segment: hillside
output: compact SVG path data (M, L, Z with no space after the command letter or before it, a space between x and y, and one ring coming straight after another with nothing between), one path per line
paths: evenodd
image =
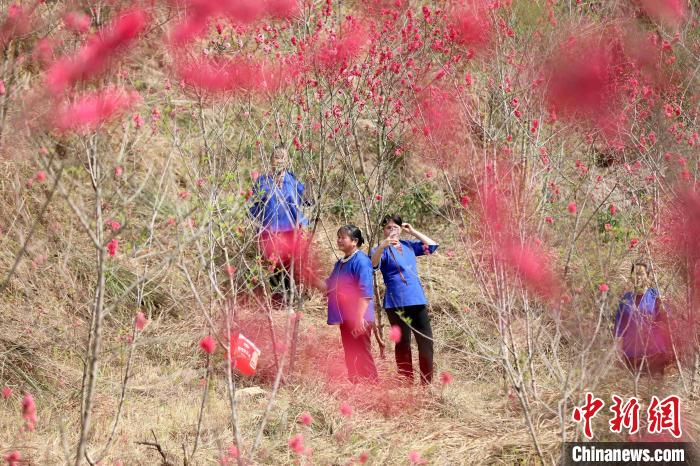
M698 424L700 238L698 177L698 73L700 42L696 5L682 1L468 2L244 0L238 1L0 2L0 190L0 450L7 464L241 464L559 464L565 442L587 440L573 413L591 392L606 405L593 421L593 441L673 440L669 427L654 434L647 410L653 398L680 397L680 441L694 442ZM366 253L384 239L380 219L394 212L440 244L436 252L417 259L436 346L433 384L408 386L397 374L391 328L379 303L372 351L380 374L378 384L350 384L338 327L326 325L327 299L320 286L342 254L335 242L338 228L351 222L363 230ZM631 266L642 266L667 318L669 362L662 377L628 370L613 334L620 298L638 284ZM249 214L267 174L277 173L275 154L281 147L288 153L288 169L304 186L300 209L308 220L306 240L269 251L261 245L260 223ZM226 362L231 332L241 332L262 350L255 375L243 375ZM612 395L638 398L642 408L639 433L610 431ZM284 253L294 260L294 301L288 307L274 304L269 281ZM375 300L380 303L385 290L381 273L375 273Z

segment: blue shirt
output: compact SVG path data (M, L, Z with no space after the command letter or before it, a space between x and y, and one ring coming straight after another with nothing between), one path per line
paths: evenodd
M311 205L303 199L304 184L297 180L291 172L285 172L282 185L278 186L275 177L270 175L261 175L257 180L253 188L253 204L249 210L251 215L259 221L263 230L271 232L280 232L293 230L299 227L308 225L308 221L301 210L301 205Z
M379 266L382 273L386 289L383 303L385 309L428 304L418 275L416 257L421 256L427 253L431 254L437 250L438 245L425 246L421 241L399 240L402 247L401 253L395 247L389 246L383 250ZM373 255L377 248L372 249Z
M615 337L622 337L622 345L624 353L631 358L660 354L668 352L665 330L659 321L659 307L657 301L659 294L655 288L648 288L642 297L637 307L636 302L636 294L632 292L626 292L620 302L615 321Z
M373 270L371 260L367 254L359 250L345 262L341 260L337 261L330 276L326 281L328 301L328 318L327 322L330 326L350 321L356 321L360 302L364 298L369 298L369 304L364 315L364 320L371 323L375 321L373 293Z

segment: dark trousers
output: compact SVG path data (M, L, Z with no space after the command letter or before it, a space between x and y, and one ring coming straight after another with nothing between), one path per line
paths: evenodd
M666 367L673 362L673 354L660 353L645 357L638 357L630 358L623 354L623 358L626 365L634 374L639 373L651 375L653 377L663 377Z
M274 269L269 279L271 287L273 305L280 307L292 303L293 299L292 272L292 266L295 260L301 260L301 255L300 242L301 234L296 230L289 231L273 232L265 231L261 232L259 239L259 247L265 258L274 264Z
M351 325L341 323L340 328L341 337L344 350L346 366L348 371L348 375L351 382L356 383L363 381L377 381L378 377L377 370L371 352L371 328L353 338Z
M419 356L419 365L421 376L421 383L426 384L431 383L433 375L433 343L430 319L425 304L400 308L390 308L386 310L389 321L392 326L398 326L401 330L401 340L395 344L395 355L399 374L411 380L413 379L413 374L411 344L411 328L415 335Z
M273 273L269 278L272 292L272 301L275 306L282 306L291 303L293 298L291 276L286 266L278 264Z

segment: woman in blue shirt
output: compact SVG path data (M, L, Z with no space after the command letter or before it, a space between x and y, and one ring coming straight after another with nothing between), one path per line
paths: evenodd
M399 327L401 331L401 337L395 346L395 355L399 374L412 381L413 375L411 347L411 330L415 334L419 355L419 365L422 384L431 383L433 374L433 341L430 320L427 310L427 301L417 271L416 257L432 253L438 248L438 244L427 236L416 230L409 223L403 223L399 215L387 215L382 221L384 239L377 248L372 250L372 266L381 270L386 288L384 299L384 307L391 325ZM399 237L402 231L414 236L418 240L403 240Z
M311 204L304 198L305 186L294 175L289 169L289 156L286 148L280 146L274 149L271 160L272 173L259 176L253 188L253 203L249 210L252 217L258 221L261 229L259 237L262 251L269 260L281 251L287 249L298 240L301 229L309 224L302 211L302 206ZM273 292L272 301L280 306L285 303L291 303L292 289L290 270L292 257L280 257L273 274L270 278L270 282Z
M375 320L373 294L373 270L370 258L360 248L364 242L360 229L353 225L347 225L340 228L337 233L337 247L345 256L337 261L329 278L318 282L319 288L326 291L328 302L328 325L339 325L349 378L354 384L363 380L376 381L378 377L376 367L371 352L371 330Z
M615 337L620 339L620 345L626 365L634 372L646 371L653 376L662 376L665 368L673 359L673 353L670 343L670 334L667 315L658 292L655 288L648 287L649 280L648 265L643 262L637 262L632 265L631 274L634 290L624 294L620 302L615 321Z

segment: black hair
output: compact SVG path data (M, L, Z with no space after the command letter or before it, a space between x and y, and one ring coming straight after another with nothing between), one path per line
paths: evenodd
M641 260L637 260L632 263L630 274L633 274L635 270L635 267L644 266L647 273L647 275L651 275L651 268L650 264L645 261Z
M402 227L403 223L401 216L397 214L392 214L390 215L385 215L382 220L380 226L384 227L391 221L392 221L397 225Z
M357 248L361 247L364 243L364 239L361 231L357 226L350 224L345 225L338 229L338 233L344 233L351 238L357 240Z

